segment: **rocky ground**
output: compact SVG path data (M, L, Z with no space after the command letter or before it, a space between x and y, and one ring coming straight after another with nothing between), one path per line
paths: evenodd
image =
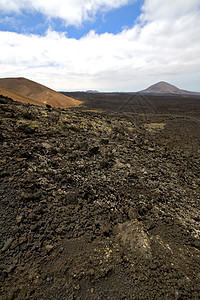
M95 97L102 97L93 95L81 109L67 110L49 107L47 108L14 102L8 98L0 97L0 163L1 167L0 182L0 299L147 299L199 299L200 295L200 115L200 100L192 98L190 106L186 100L176 101L170 98L167 112L163 110L162 100L137 96L116 102L114 95L111 102L101 102L101 111Z

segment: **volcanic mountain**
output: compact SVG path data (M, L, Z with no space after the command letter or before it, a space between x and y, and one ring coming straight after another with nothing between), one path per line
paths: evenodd
M11 98L16 101L38 105L45 106L47 103L53 107L67 108L68 107L78 106L81 102L70 97L61 94L45 86L25 78L0 78L0 94Z
M139 92L139 93L152 94L168 94L181 95L185 95L200 96L200 93L183 90L180 89L175 86L163 81L161 81L157 83L153 85L152 85L146 89Z

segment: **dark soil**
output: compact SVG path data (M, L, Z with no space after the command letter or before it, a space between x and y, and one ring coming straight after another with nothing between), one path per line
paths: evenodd
M14 102L8 98L0 97L0 154L1 173L0 178L0 299L170 299L199 299L200 295L200 130L200 98L161 97L123 94L79 94L76 99L85 100L84 106L76 109L67 110L49 107L47 108Z

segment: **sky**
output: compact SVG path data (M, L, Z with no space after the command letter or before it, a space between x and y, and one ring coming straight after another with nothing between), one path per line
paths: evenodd
M45 85L58 91L98 90L102 92L121 91L131 92L142 90L159 81L166 81L182 89L200 92L200 0L61 0L0 0L0 77L24 77Z

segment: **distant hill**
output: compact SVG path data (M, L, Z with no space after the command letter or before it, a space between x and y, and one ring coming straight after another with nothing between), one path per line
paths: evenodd
M95 90L87 90L86 93L99 93L99 91Z
M70 97L65 96L45 86L33 81L29 80L25 78L0 78L0 91L2 95L9 97L16 101L38 105L46 106L44 105L48 104L54 107L58 107L65 108L69 107L78 106L81 102Z
M163 81L161 81L157 83L153 85L152 85L146 89L141 91L139 91L139 93L150 94L168 94L183 95L200 96L200 93L187 91L186 90L182 90L178 88L175 86Z

